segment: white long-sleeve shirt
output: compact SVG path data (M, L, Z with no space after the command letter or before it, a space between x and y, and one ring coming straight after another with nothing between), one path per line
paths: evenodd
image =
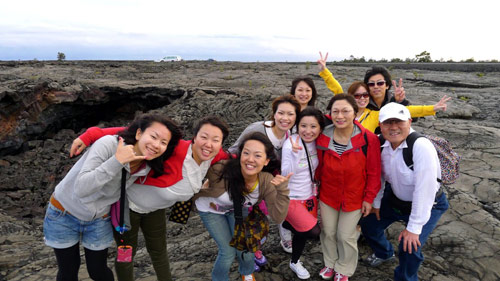
M306 146L297 152L293 152L290 140L286 140L283 146L282 155L281 174L285 176L292 172L294 172L289 181L288 187L290 191L290 199L303 200L310 198L313 194L312 189L312 185L307 158L306 148L309 154L309 160L312 166L311 168L313 177L319 163L317 155L316 142L306 143ZM297 137L296 133L290 137L294 142ZM303 146L302 141L300 146Z
M159 187L134 183L127 190L127 194L129 201L129 207L134 211L140 213L147 213L172 206L176 201L185 201L191 198L194 194L199 192L201 188L203 180L210 166L212 159L204 161L199 165L196 163L192 156L192 143L189 147L182 165L182 179L178 182L168 187Z
M430 217L436 194L440 185L436 180L441 174L439 159L436 151L432 143L424 137L416 139L413 148L413 172L405 163L403 157L403 149L407 147L406 141L403 141L396 149L392 149L390 142L386 141L382 146L383 148L381 156L382 166L382 176L385 181L389 182L395 195L400 199L406 201L412 201L412 209L406 229L415 234L420 234L422 227L426 224ZM372 204L376 208L380 208L381 200L383 193L383 187ZM410 133L415 130L411 129Z

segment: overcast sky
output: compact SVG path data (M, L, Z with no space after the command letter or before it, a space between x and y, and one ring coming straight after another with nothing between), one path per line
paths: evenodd
M318 51L329 52L329 60L340 60L351 56L379 59L403 58L413 58L424 50L430 52L432 60L451 59L456 61L472 58L479 60L500 59L500 24L498 17L500 2L495 0L456 1L440 0L401 1L358 1L354 0L336 1L290 1L256 0L250 1L154 0L13 0L2 2L0 10L0 60L55 60L58 52L63 52L68 60L89 59L131 60L156 59L169 55L179 55L185 59L206 59L248 61L314 61L318 59Z

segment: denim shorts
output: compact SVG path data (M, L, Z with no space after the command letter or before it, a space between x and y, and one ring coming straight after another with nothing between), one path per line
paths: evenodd
M58 209L49 203L44 220L43 228L45 244L53 248L60 249L68 248L76 244L81 241L83 246L88 249L96 251L103 250L109 247L113 244L113 231L109 216L105 218L98 218L91 221L82 221L65 211L64 212Z

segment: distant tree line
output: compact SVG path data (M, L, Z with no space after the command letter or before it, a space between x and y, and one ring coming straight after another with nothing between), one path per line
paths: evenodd
M451 59L447 60L442 58L438 60L432 60L430 53L426 51L424 51L419 54L415 55L415 58L408 58L404 59L398 58L393 58L389 60L384 58L377 60L371 58L367 59L363 56L359 58L355 57L352 55L348 58L339 62L352 63L434 63L441 63L445 62L450 63L458 62L465 63L473 63L477 62L482 63L496 63L500 62L496 59L488 60L479 60L477 61L473 58L471 58L459 61L455 61Z

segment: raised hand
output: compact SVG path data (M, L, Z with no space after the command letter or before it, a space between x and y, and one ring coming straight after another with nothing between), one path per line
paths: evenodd
M294 173L289 173L287 176L277 175L271 180L271 183L276 186L277 186L284 182L288 181L293 174Z
M292 151L295 153L296 153L300 150L302 150L302 146L300 144L300 137L298 134L297 137L295 141L292 140L292 137L289 137L289 139L291 143L292 147Z
M442 111L446 111L447 107L447 104L446 104L450 99L451 101L451 97L446 97L448 96L444 95L439 102L435 104L433 110L436 112L441 110Z
M134 150L134 146L132 145L125 145L124 142L123 138L120 137L117 149L115 155L116 159L123 165L129 163L133 161L142 160L144 160L148 157L144 156L137 156Z
M70 157L76 156L80 154L87 146L85 144L80 138L76 138L72 143L70 150Z
M392 84L394 88L394 95L396 102L400 103L401 102L405 99L405 91L403 85L403 80L401 77L399 80L399 86L397 85L395 80L392 80Z
M324 58L321 52L319 52L320 56L320 59L318 60L317 61L318 66L320 70L320 72L324 70L325 68L326 70L326 64L328 56L328 51L325 56Z

